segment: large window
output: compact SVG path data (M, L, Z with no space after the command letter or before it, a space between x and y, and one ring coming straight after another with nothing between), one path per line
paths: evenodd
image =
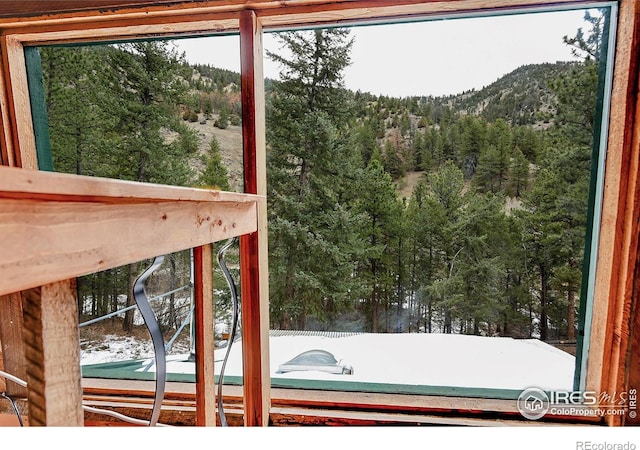
M279 72L266 87L267 115L271 351L272 381L275 385L417 392L459 392L460 388L486 389L487 397L536 386L550 390L572 390L581 379L585 327L593 293L592 249L597 241L605 140L598 126L608 111L609 46L612 12L610 7L552 12L544 10L513 15L312 30L268 35L266 58ZM240 75L211 50L209 59L197 61L201 38L174 42L151 41L112 45L40 48L53 161L58 170L173 184L201 184L238 190L242 173L239 93ZM128 286L142 266L81 279L82 313L112 317L127 297ZM318 349L327 351L354 371L328 370L307 364L301 369L280 370L292 357ZM156 309L166 329L187 334L189 291L177 317L174 292ZM172 258L164 293L185 284L174 267L181 260L188 276L188 257ZM217 311L228 332L233 305L221 289ZM229 380L242 378L241 348L237 345L228 370ZM182 350L175 358L180 363L189 360ZM187 47L190 65L179 53ZM217 37L206 40L214 48Z
M272 362L283 364L297 353L318 348L333 352L336 359L353 367L353 375L288 371L273 380L278 384L297 378L337 382L343 389L378 389L387 382L389 391L450 392L451 388L487 388L486 395L503 395L490 390L522 390L529 386L568 391L579 387L585 349L583 337L593 294L594 254L597 239L606 136L600 127L608 112L611 66L607 50L612 34L610 8L599 10L547 12L353 28L318 29L280 34L266 56L280 65L280 81L268 95L267 115L271 328L290 330L271 339ZM318 337L304 336L291 330L315 331ZM463 74L469 74L468 84L455 84ZM557 22L566 27L554 34L551 24ZM535 30L547 29L546 44ZM497 40L489 41L491 30L496 30Z

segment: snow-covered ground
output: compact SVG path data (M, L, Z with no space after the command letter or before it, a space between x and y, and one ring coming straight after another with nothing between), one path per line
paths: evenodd
M275 335L270 337L270 370L273 379L330 380L411 385L443 386L522 390L533 386L548 390L572 390L575 360L572 355L535 339L520 339L444 334L373 334L365 333L335 337L319 335ZM150 342L127 339L107 339L100 349L83 350L82 364L141 359L139 371L153 371L153 352ZM350 365L353 369L353 374L333 374L320 371L298 371L279 373L280 366L301 353L316 349L332 353L339 365ZM194 363L187 361L189 350L184 348L173 348L167 359L167 373L194 373ZM232 347L225 370L225 376L242 376L242 344L237 340ZM216 349L216 374L220 371L226 348Z

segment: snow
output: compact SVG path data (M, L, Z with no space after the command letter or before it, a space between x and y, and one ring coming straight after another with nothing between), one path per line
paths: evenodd
M522 390L534 386L545 390L572 391L575 366L575 357L539 340L445 334L382 334L364 333L334 337L315 335L278 335L269 337L271 379L327 380L426 386L440 386ZM114 335L99 349L85 350L82 354L82 365L142 358L138 371L153 370L153 350L150 342L136 341L130 338L118 340ZM320 371L301 371L278 373L279 366L303 352L320 348L333 354L340 365L352 365L353 374L332 374ZM195 363L187 361L189 348L171 351L167 359L167 373L194 373ZM233 344L225 369L225 376L242 376L242 343L237 341ZM216 374L219 374L227 348L220 348L215 350Z

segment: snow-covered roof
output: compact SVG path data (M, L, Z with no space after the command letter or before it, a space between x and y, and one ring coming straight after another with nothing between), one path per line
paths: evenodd
M572 391L575 366L574 356L536 339L515 339L507 337L490 337L433 333L429 334L315 333L276 332L271 335L269 345L272 383L281 384L296 381L297 385L314 382L348 384L384 384L388 385L456 387L520 391L533 386L547 390ZM353 374L330 373L318 370L291 371L279 374L279 366L308 350L323 350L332 354L340 365L347 365L353 368ZM239 340L232 345L225 369L224 378L242 377L242 346ZM167 373L172 374L194 374L195 366L186 353L167 357ZM137 372L154 372L153 356L133 366ZM226 347L215 350L216 372L218 376L226 351ZM83 364L91 364L96 360L87 353L83 358Z

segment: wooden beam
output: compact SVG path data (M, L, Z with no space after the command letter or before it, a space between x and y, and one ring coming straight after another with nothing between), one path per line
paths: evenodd
M281 26L295 27L312 23L336 23L353 20L376 19L421 14L446 13L487 9L499 9L507 11L517 8L525 8L549 5L557 6L578 7L582 4L593 4L594 0L288 0L219 0L197 1L182 0L162 4L158 2L140 1L106 7L86 1L82 8L51 7L49 0L42 3L48 6L20 12L20 5L4 12L0 11L0 23L3 29L23 28L42 25L74 24L108 20L115 21L133 19L142 20L154 16L174 17L214 13L240 13L251 9L264 21L263 26L265 30Z
M630 43L634 57L630 71L630 87L629 98L635 100L635 108L633 122L629 121L629 130L633 132L628 165L627 187L625 194L627 200L626 204L622 250L629 255L621 263L621 272L619 286L621 298L616 307L616 313L613 327L620 336L619 346L612 345L609 390L614 389L635 397L635 405L630 405L623 420L610 420L611 425L640 425L640 417L638 417L640 380L640 210L640 97L638 93L640 86L640 61L637 56L640 51L640 6L636 2L635 9L626 10L626 14L635 14L634 31L635 40Z
M3 2L0 8L0 16L21 16L45 14L50 14L54 12L79 11L98 8L102 9L106 8L146 6L152 6L165 3L175 3L175 0L86 0L82 1L74 0L22 0L18 2L13 1L9 2Z
M11 136L11 122L9 112L9 99L8 90L11 86L8 84L9 74L8 68L4 63L0 68L0 148L0 165L9 166L16 166L12 139ZM0 53L3 53L2 47L0 45ZM5 61L2 57L0 60Z
M25 292L24 310L26 353L28 364L27 374L30 426L82 426L84 419L82 409L82 398L78 320L75 279L42 286Z
M11 168L0 167L0 199L19 199L78 202L91 202L109 204L126 204L157 203L171 201L184 202L256 203L264 200L264 196L260 196L206 189L190 188L94 177L57 173L30 171Z
M32 169L37 169L36 145L32 119L27 74L23 47L21 42L13 36L0 36L0 49L4 71L6 91L6 99L2 100L6 102L9 118L8 126L4 124L5 132L12 140L13 156L15 166Z
M23 165L25 169L37 169L37 158L35 154L35 139L32 145L27 145L21 153L14 142L20 142L14 134L18 129L10 112L16 105L13 101L20 97L19 105L29 104L28 112L30 109L30 101L22 96L13 95L12 90L17 82L11 82L13 74L19 77L18 85L26 81L26 74L24 64L24 54L20 54L20 47L16 45L15 40L5 39L0 42L0 49L3 64L0 70L0 115L2 123L0 125L0 165L13 167ZM6 295L0 296L0 343L2 347L4 370L23 380L27 380L27 362L25 356L23 305L22 293L16 292ZM27 398L27 389L13 382L7 381L6 386L8 394L18 397ZM24 68L17 72L11 69L17 64Z
M193 248L194 256L194 305L195 330L196 406L196 426L216 426L216 408L214 361L214 313L213 290L213 252L211 244Z
M268 263L267 225L266 202L262 202L258 207L258 219L257 232L240 237L241 259L240 263L241 273L243 349L243 370L245 393L245 426L267 426L269 421L270 395L269 343ZM265 101L264 94L262 31L254 11L244 11L240 17L241 79L244 173L245 192L252 194L266 195Z
M551 414L538 421L525 420L517 409L517 400L420 395L327 391L307 389L273 388L270 413L270 423L274 426L329 425L357 425L408 424L413 421L420 423L484 426L494 424L532 426L603 425L602 418L582 413L578 407L572 416ZM144 419L152 405L154 385L152 381L130 380L124 385L121 380L95 379L84 379L84 401ZM169 382L163 406L163 423L175 425L195 425L195 419L193 409L195 388L193 383ZM242 425L241 411L242 387L228 384L225 388L224 403L228 416L230 426ZM89 417L90 422L102 421L100 417Z
M624 372L620 365L625 359L628 338L631 295L637 237L638 208L637 204L638 160L637 136L640 124L636 115L640 40L640 4L633 0L622 0L620 4L611 107L609 126L609 135L605 173L600 237L598 245L598 256L587 362L586 389L611 395L622 390ZM620 417L609 416L609 424L619 423Z
M195 37L237 32L238 28L237 14L200 14L196 16L187 16L176 22L174 17L161 17L149 16L145 17L142 25L140 19L131 19L114 22L110 21L86 24L84 28L61 26L44 25L40 28L31 26L25 29L17 29L10 35L24 45L38 45L74 43L107 41L133 39L152 35L155 39L163 37L169 38L183 36Z
M256 206L261 197L234 193L134 183L0 167L0 246L3 250L0 254L0 295L6 294L90 273L255 231L257 227ZM21 182L27 183L30 187L20 188Z
M391 0L357 0L355 1L331 1L315 4L308 2L295 3L291 2L276 8L255 8L265 31L305 26L345 25L368 22L386 23L420 17L426 18L447 15L453 16L460 13L477 12L508 13L518 9L529 10L547 6L578 6L586 1L566 0L553 1L545 0L471 0L454 1L448 0L397 1Z

